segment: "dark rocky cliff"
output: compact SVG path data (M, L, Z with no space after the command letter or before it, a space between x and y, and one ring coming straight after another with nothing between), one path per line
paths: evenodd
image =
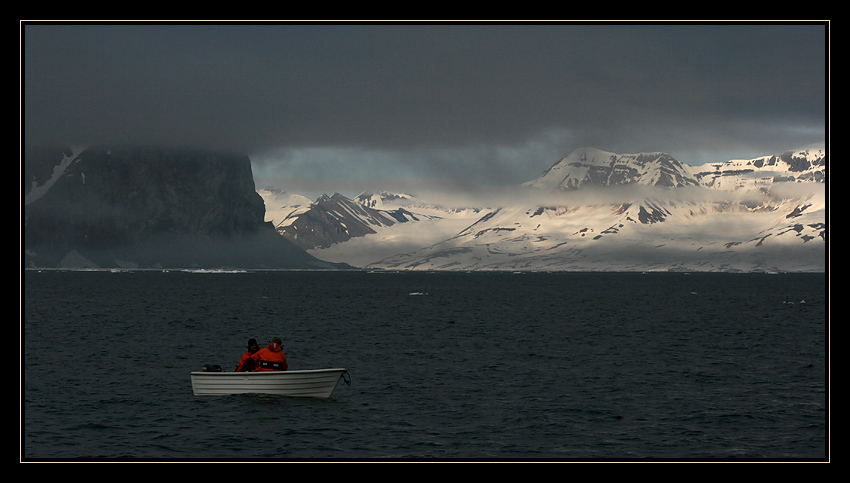
M69 151L29 150L25 153L24 193L24 267L93 267L156 268L338 268L314 258L276 233L272 225L264 221L265 209L262 198L256 192L248 156L183 149L169 149L138 147L98 147L85 150L71 160Z

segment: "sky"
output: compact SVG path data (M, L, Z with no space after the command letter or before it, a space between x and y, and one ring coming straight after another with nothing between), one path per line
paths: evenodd
M21 123L23 143L80 146L105 143L186 146L241 152L251 157L257 187L267 184L292 192L356 194L369 189L398 189L424 182L455 188L466 182L482 186L519 184L531 180L575 149L588 146L617 153L664 152L693 165L774 154L827 140L828 94L828 22L760 23L602 23L568 22L522 23L212 23L61 23L21 21Z

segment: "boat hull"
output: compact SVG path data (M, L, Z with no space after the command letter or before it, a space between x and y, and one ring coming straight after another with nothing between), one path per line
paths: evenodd
M251 393L301 397L326 398L330 397L338 383L347 373L346 369L340 368L328 369L256 372L194 372L190 374L194 396L214 396Z

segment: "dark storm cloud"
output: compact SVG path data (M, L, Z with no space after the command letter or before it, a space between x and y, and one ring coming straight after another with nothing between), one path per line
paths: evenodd
M544 141L561 157L576 147L593 146L616 152L661 151L710 155L715 151L767 154L824 139L826 99L826 26L821 24L639 25L556 24L552 25L202 25L198 24L102 25L23 24L23 105L25 142L81 145L104 142L195 145L257 153L349 148L386 153L401 164L409 147L418 153L407 157L422 167L440 158L427 150L471 150L470 163L481 168L494 150L511 149L529 156L542 155L536 144Z

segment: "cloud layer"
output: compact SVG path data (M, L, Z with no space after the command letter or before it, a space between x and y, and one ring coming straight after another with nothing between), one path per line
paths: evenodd
M825 139L827 94L827 24L623 25L573 24L478 25L160 24L22 24L24 142L84 145L104 142L201 146L249 153L261 175L344 180L376 176L475 177L496 182L525 181L577 147L592 146L615 152L665 151L691 164L776 153Z

